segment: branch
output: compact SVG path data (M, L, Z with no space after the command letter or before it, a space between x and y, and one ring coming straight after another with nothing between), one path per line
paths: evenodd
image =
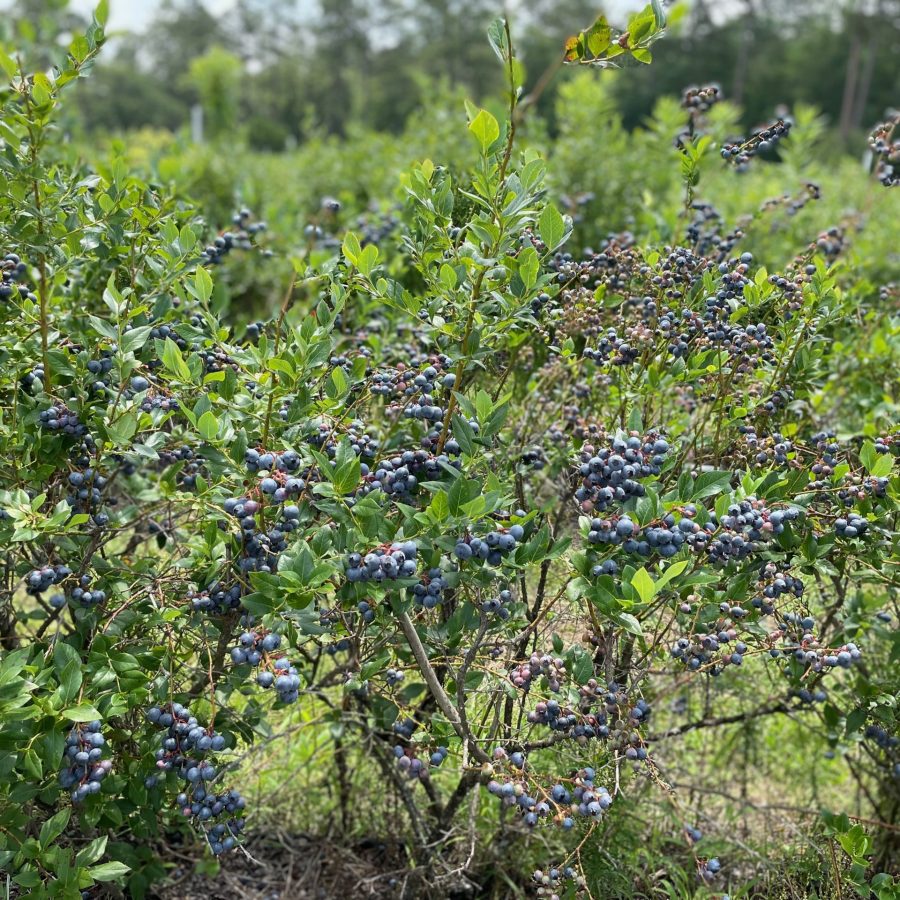
M398 613L398 621L429 689L439 708L454 728L457 733L468 745L473 755L481 763L491 762L489 756L478 746L473 737L463 725L459 715L440 683L430 663L427 653L411 620L406 612Z
M776 704L766 706L747 712L700 720L672 728L658 734L651 735L646 739L651 742L671 737L678 736L697 729L715 727L742 722L778 713L787 713L790 709L789 705L783 701Z

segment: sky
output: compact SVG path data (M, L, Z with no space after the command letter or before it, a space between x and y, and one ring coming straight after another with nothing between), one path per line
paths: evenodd
M125 28L135 31L140 31L153 17L159 5L159 0L110 0L110 16L107 28L111 31ZM204 0L204 4L212 13L223 13L234 6L234 0ZM96 5L96 0L70 0L70 7L77 12L88 14L92 12Z
M110 0L110 17L107 30L127 29L131 31L140 31L152 20L161 0ZM634 10L646 0L615 0L604 4L598 3L598 11L604 6L608 14L615 14L619 9ZM218 14L223 13L234 7L236 0L203 0L204 4L211 13ZM70 8L84 14L90 14L96 6L97 0L70 0ZM505 6L515 7L520 3L527 3L527 0L515 0L511 3L498 0L497 5L499 11Z

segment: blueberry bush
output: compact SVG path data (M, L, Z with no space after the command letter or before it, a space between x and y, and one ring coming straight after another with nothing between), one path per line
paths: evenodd
M648 64L666 19L654 3L618 31L601 18L565 46L566 63L578 70L561 91L558 147L531 116L507 22L496 21L487 35L509 84L501 103L452 116L451 160L421 156L368 211L369 196L341 197L342 156L292 195L296 166L272 182L272 160L253 161L272 226L239 203L230 223L207 223L202 178L190 188L131 163L121 144L91 163L64 139L65 97L103 46L105 5L87 33L74 38L49 70L28 70L15 46L2 51L0 439L0 864L9 897L145 896L166 874L172 846L211 874L237 857L251 866L273 806L253 803L262 777L275 778L284 816L311 832L326 819L332 836L379 828L393 849L366 889L374 896L775 896L765 858L721 808L756 809L819 778L821 807L801 821L807 896L897 897L900 764L898 594L898 377L900 354L896 118L873 129L870 172L848 161L816 182L817 118L804 109L741 136L717 86L690 87L634 136L623 132L603 92L611 68ZM239 306L253 282L267 285L254 310ZM291 202L321 188L321 205ZM821 226L816 204L839 217Z

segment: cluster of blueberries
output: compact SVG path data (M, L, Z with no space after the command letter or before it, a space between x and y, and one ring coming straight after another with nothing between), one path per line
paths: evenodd
M275 471L290 473L296 472L299 468L301 463L301 458L295 450L275 451L268 451L250 448L245 453L245 464L251 473L262 471L270 472Z
M348 582L354 583L369 582L379 582L401 578L410 578L416 575L418 548L414 541L404 541L380 547L366 554L352 553L347 556L345 572Z
M431 453L437 453L443 432L443 427L439 424L433 427L421 438L420 443L422 448ZM451 456L458 456L461 452L461 448L458 442L454 437L451 429L443 446L443 452ZM469 427L475 436L479 433L480 427L476 419L474 418L468 420Z
M370 388L373 394L390 398L395 404L402 403L403 413L406 417L437 423L444 419L445 409L437 404L434 395L439 389L450 390L455 386L455 374L446 371L451 366L451 359L441 354L419 372L415 372L413 368L402 364L393 370L373 373L370 380Z
M68 504L74 512L88 514L93 524L99 527L105 527L109 521L109 515L101 510L103 499L103 490L108 482L108 478L91 466L89 457L83 459L89 464L80 469L70 472L67 478L70 489L66 498Z
M369 602L364 599L357 604L357 609L362 618L362 619L365 624L369 624L375 620L375 610Z
M532 880L536 886L536 895L547 900L560 900L563 894L568 897L573 895L569 892L570 887L575 890L578 897L587 885L586 879L571 866L565 866L561 868L552 867L545 871L538 869L533 872Z
M715 318L721 302L713 295L707 299L708 313L704 316L684 308L679 315L667 307L660 316L657 324L669 340L669 352L676 358L686 358L692 347L697 351L708 348L726 351L732 371L736 374L753 373L761 362L774 362L774 341L765 323L748 324L732 323Z
M281 519L267 531L258 530L257 516L263 505L255 499L230 497L223 504L224 511L238 520L240 527L241 554L237 564L242 572L257 571L271 573L277 569L278 557L287 547L286 534L296 529L300 515L300 509L295 505L284 505L281 509ZM263 494L269 495L277 502L284 502L279 493L283 491L272 478L263 478L259 484Z
M573 738L577 743L582 744L592 738L607 739L610 735L606 712L595 714L589 712L578 714L554 699L545 701L538 701L533 711L528 712L527 721L531 724L540 724L554 731L566 734Z
M246 326L245 339L248 341L255 343L265 331L267 323L264 321L259 320L250 323Z
M156 767L161 772L175 771L186 784L185 790L176 797L176 804L185 816L198 822L203 828L212 852L217 855L234 847L244 826L244 819L239 815L245 806L245 801L237 791L229 790L217 795L209 787L218 772L204 757L209 753L221 752L225 747L225 738L211 729L202 727L186 706L174 702L170 707L150 707L146 714L149 722L163 730L160 749L156 751ZM153 775L144 780L148 788L156 787L160 783L161 775Z
M804 591L804 584L801 579L791 575L785 566L779 569L774 563L766 563L761 569L758 581L761 593L751 601L753 607L759 610L763 615L772 615L777 610L773 601L785 594L790 594L798 598L802 596Z
M692 86L687 88L683 91L681 104L682 108L692 111L706 112L715 104L722 99L721 90L718 85L710 85L701 87Z
M839 454L841 450L840 444L837 442L835 432L823 431L815 434L810 438L810 443L816 452L817 456L810 468L811 473L814 477L810 484L812 489L821 489L828 485L828 479L833 475L835 467L840 464Z
M411 748L397 744L392 748L398 769L410 779L426 779L429 773L428 765L433 768L439 768L448 756L448 749L444 746L439 746L430 754L427 766L415 753Z
M92 392L102 397L106 394L110 387L109 382L107 377L113 368L114 361L112 349L105 349L101 351L100 359L90 359L86 364L87 371L96 378L89 387Z
M713 256L720 261L726 259L745 233L739 227L723 234L721 230L724 224L723 217L716 208L709 203L701 200L692 201L691 207L694 212L694 217L686 228L686 238L700 257Z
M720 152L722 158L741 168L745 167L753 156L770 151L778 142L789 134L792 124L790 120L778 119L776 122L751 136L748 140L731 143L724 143Z
M205 612L217 615L223 615L238 609L241 603L242 589L240 583L236 583L228 587L222 585L217 581L211 584L206 588L199 591L189 591L187 597L190 602L193 610L199 612Z
M188 341L179 334L173 326L166 323L160 323L160 324L152 326L148 336L152 340L157 340L164 341L168 339L172 340L181 351L187 350L189 346ZM161 359L155 358L148 364L151 369L161 368L163 364ZM201 320L197 316L196 325L201 324Z
M890 753L900 750L900 737L892 733L882 726L872 723L867 725L863 735L867 741L871 741L877 746ZM894 772L896 777L900 777L900 761L894 765Z
M256 680L259 686L266 689L274 687L279 701L285 704L294 703L299 698L300 678L297 670L285 656L273 659L270 656L281 648L281 635L271 632L265 633L247 630L241 634L237 646L230 649L230 656L234 665L248 665L258 669Z
M485 615L495 617L501 621L506 621L511 616L510 606L512 602L512 593L507 588L499 592L497 596L483 601L481 605L481 610Z
M380 446L379 440L369 433L364 422L355 419L341 435L348 441L355 454L362 459L374 460ZM331 459L335 457L338 445L335 428L329 424L324 422L319 424L307 438L312 445L324 450Z
M63 404L56 404L40 412L39 419L41 426L50 432L57 432L74 437L83 438L88 436L88 429L80 420L77 414Z
M847 538L863 537L868 530L869 525L868 520L857 514L850 512L846 518L842 517L837 518L834 523L834 530L837 536Z
M175 398L156 393L146 393L141 400L139 407L143 412L151 413L155 410L160 410L164 412L172 412L176 411L180 408L179 401Z
M842 252L845 246L847 238L846 231L842 228L837 226L833 226L820 233L812 243L811 248L820 253L830 262L834 262Z
M29 299L36 301L36 297L22 281L26 276L28 269L27 264L16 253L9 253L4 255L3 259L0 263L0 301L7 302L11 300L18 301Z
M520 751L509 753L501 746L493 751L492 770L494 774L506 773L504 780L493 778L487 784L488 792L499 798L504 806L515 807L522 816L526 825L533 827L543 819L550 819L566 830L573 828L577 817L598 820L612 804L612 797L606 787L595 785L596 774L593 768L585 767L577 772L571 782L571 788L558 781L545 795L545 799L539 799L531 795L525 772L527 761L525 755Z
M869 496L880 499L886 497L890 481L889 477L879 477L875 476L865 477L860 481L852 482L852 477L849 472L844 481L851 481L851 486L842 488L838 492L838 498L846 506L852 506L858 501L863 501Z
M874 440L874 448L877 454L883 454L890 453L892 447L897 445L898 435L887 436L881 435Z
M71 600L81 606L87 608L97 606L106 600L106 593L101 589L91 589L92 581L90 575L84 574L79 579L79 583L71 592ZM67 601L65 594L54 594L50 599L50 605L54 608L62 608Z
M774 463L778 465L785 465L788 461L788 455L794 451L793 443L779 432L775 432L770 435L759 435L755 427L751 425L740 425L738 431L743 437L752 460L758 465L770 465Z
M28 593L36 596L42 593L52 586L57 585L73 574L70 567L63 565L55 565L33 570L26 576L26 589Z
M760 207L760 211L764 212L783 207L788 216L794 216L812 201L821 199L821 190L818 184L811 182L806 182L803 189L796 195L786 193L778 197L764 201Z
M642 697L632 703L625 688L613 681L605 685L591 677L578 691L579 696L578 709L574 710L553 699L539 701L527 717L529 723L543 725L556 732L564 734L582 746L593 739L608 740L630 761L642 761L648 758L646 743L636 729L649 720L651 713L651 706Z
M702 527L694 519L698 511L694 503L681 507L682 516L677 522L674 513L669 513L657 524L649 524L641 530L627 514L606 519L595 518L590 521L587 539L590 545L621 546L624 552L646 556L656 553L665 558L673 556L686 544L696 552L706 549L712 562L726 562L732 559L742 560L759 548L761 544L784 530L785 523L797 518L801 512L794 508L771 510L761 501L751 497L730 506L721 520L712 512L707 512L707 520ZM594 568L593 575L616 574L618 567L614 561L608 560Z
M201 823L211 851L216 856L234 849L238 844L238 839L244 828L245 822L241 814L246 804L239 792L233 789L229 789L219 794L215 794L200 786L196 786L189 793L183 792L177 795L176 802L186 818L193 818ZM209 823L218 817L220 821Z
M348 638L343 638L326 646L326 653L331 656L341 653L349 652L352 648L352 641Z
M679 638L670 649L671 656L685 665L690 671L698 670L702 667L710 676L718 676L727 665L741 666L748 647L743 641L736 641L737 632L734 628L724 627L715 633L703 633ZM725 650L720 657L715 656L724 646Z
M514 524L507 529L490 531L485 537L481 538L468 534L458 539L454 549L454 556L462 562L470 560L485 561L492 566L499 566L505 557L515 551L518 543L524 536L525 532L523 526L518 524Z
M252 222L252 212L247 209L242 209L232 217L232 224L237 228L235 232L225 231L203 250L200 256L200 265L214 265L220 263L224 257L234 249L247 250L253 249L254 245L252 238L267 229L267 224L263 221Z
M169 466L183 463L177 475L176 483L181 490L192 491L196 489L198 476L202 476L204 470L202 458L198 457L191 447L186 445L169 449L164 449L157 452L162 466Z
M604 366L608 363L614 366L624 366L633 364L640 357L642 348L627 338L619 335L615 328L609 327L594 347L586 347L583 354L585 358L592 360L598 366Z
M390 459L381 459L371 471L364 463L362 467L362 485L358 494L364 495L377 491L382 491L390 497L406 502L423 480L440 480L445 474L445 467L460 469L462 464L457 460L450 460L449 451L436 456L424 450L419 450L408 450ZM458 445L454 440L452 449L459 451Z
M884 187L893 187L900 183L900 140L895 140L894 136L900 122L900 114L895 114L889 121L879 124L871 133L868 140L869 146L877 161L876 170L876 176Z
M555 693L561 691L561 683L567 674L564 660L560 657L554 657L548 654L540 655L534 652L528 660L517 664L510 673L510 680L515 687L527 693L535 679L546 677L549 689Z
M682 94L681 107L688 112L688 122L675 137L674 144L677 148L683 148L687 142L704 133L705 127L705 114L718 102L722 99L721 90L716 84L700 87L692 86L685 89Z
M763 544L784 531L785 524L800 517L800 509L793 507L772 510L761 500L754 497L749 497L730 506L719 522L714 514L710 514L710 524L720 529L711 540L702 531L694 535L694 548L706 546L711 561L720 563L747 558L750 554L761 549Z
M585 444L582 449L577 473L579 480L574 496L584 511L604 510L614 502L621 502L631 497L643 497L646 489L637 479L659 475L670 448L668 443L654 431L642 437L636 434L614 437L609 446L597 449L593 444Z
M426 574L414 585L410 588L410 592L416 604L428 609L434 609L443 601L443 593L447 586L443 571L438 567L428 569Z
M101 732L101 724L98 720L73 727L66 739L63 760L64 767L59 774L60 785L66 790L70 790L73 803L80 804L89 796L101 792L101 783L112 770L112 761L101 759L106 741Z
M712 882L718 875L721 869L721 864L717 857L712 857L703 862L698 864L698 874L701 880L705 883Z
M33 369L23 375L21 381L21 385L26 392L34 394L39 393L43 388L43 383L45 379L45 371L43 365L39 363L35 365Z
M550 302L551 298L550 294L543 292L539 292L530 302L530 308L532 315L537 319Z

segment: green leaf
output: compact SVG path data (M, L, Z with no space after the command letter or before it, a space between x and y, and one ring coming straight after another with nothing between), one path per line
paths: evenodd
M363 249L358 258L357 266L362 273L368 277L377 263L379 252L377 247L373 244L369 244Z
M450 515L449 504L447 492L443 490L439 490L434 495L428 508L428 512L434 521L439 523L445 521Z
M359 257L362 251L359 240L354 233L348 231L345 236L342 245L342 250L344 257L354 265L357 265Z
M461 476L454 481L450 488L448 495L449 508L451 516L459 516L462 512L464 506L476 497L480 495L482 490L481 486L478 482L467 480Z
M732 473L725 471L713 471L701 473L694 482L692 495L690 499L695 500L706 498L730 489Z
M190 371L178 347L171 338L166 338L161 358L166 369L184 382L191 382L191 377Z
M212 295L213 285L213 281L206 268L201 266L196 270L194 280L194 287L196 295L202 302L207 303Z
M439 276L442 283L448 290L454 290L457 284L457 278L456 271L449 264L445 263L441 265Z
M870 441L865 441L863 444L859 454L860 460L867 471L871 474L877 459L878 455L873 443Z
M655 595L655 586L652 578L643 566L632 575L631 584L636 590L642 602L647 603Z
M611 42L612 30L604 17L600 16L584 34L586 45L592 56L599 57L607 50Z
M575 647L572 652L571 662L569 666L572 676L577 684L585 684L593 675L593 664L591 656L580 647Z
M114 443L119 446L124 446L128 444L136 433L138 425L137 417L132 412L126 412L115 421L110 423L107 427L107 431L109 436Z
M689 560L680 560L669 565L659 580L656 581L654 588L654 594L658 593L675 578L683 572L689 565Z
M489 26L487 32L489 43L500 61L506 63L509 57L509 49L506 34L506 24L504 18L496 18Z
M80 705L63 710L60 715L64 718L74 722L87 722L102 719L101 713L92 706L87 704L80 704Z
M540 261L536 250L532 247L528 247L519 254L519 274L526 289L532 288L536 282L540 268Z
M345 373L340 366L336 366L332 371L325 387L327 396L333 400L337 400L343 397L349 390L350 385Z
M56 644L53 655L54 663L60 687L60 696L63 702L67 702L77 696L82 684L81 659L76 650L68 644L61 642Z
M629 613L618 613L616 617L618 621L625 630L639 637L643 635L641 624L635 616Z
M336 490L342 494L347 494L357 487L360 478L361 468L360 460L351 447L349 441L343 439L338 447L335 459L335 467L333 482Z
M454 413L451 420L453 437L459 444L463 453L469 456L473 455L476 449L475 438L475 432L469 422L456 413Z
M108 835L103 835L93 840L89 844L77 853L75 860L76 867L86 867L91 865L101 858L105 852L108 839Z
M469 129L479 143L483 153L486 153L489 147L499 138L500 132L499 124L494 116L485 109L481 109L470 124Z
M39 840L42 848L46 849L65 829L69 821L71 813L71 808L64 808L43 823L40 830Z
M107 23L109 14L109 0L100 0L95 9L94 14L94 18L100 25L105 27Z
M562 242L566 231L564 219L555 206L551 203L544 208L538 223L540 236L548 250L554 250Z
M6 74L8 79L12 79L18 74L18 65L14 60L1 49L0 50L0 67L2 67Z
M866 721L867 717L867 712L865 708L859 708L849 713L846 718L845 727L845 734L849 737L858 732Z
M90 876L96 881L106 882L113 881L124 876L130 871L130 867L121 862L113 861L92 867L87 870Z
M139 326L126 331L122 339L121 345L124 352L133 352L142 347L146 342L152 329L152 326Z
M629 41L629 46L634 47L652 35L657 28L657 17L652 7L649 5L631 18L628 23Z
M200 434L205 440L210 441L214 440L218 433L219 423L215 415L211 410L207 410L200 417L197 423L197 429Z
M893 456L889 453L885 453L879 455L877 460L869 471L873 477L885 477L891 473L893 465Z

